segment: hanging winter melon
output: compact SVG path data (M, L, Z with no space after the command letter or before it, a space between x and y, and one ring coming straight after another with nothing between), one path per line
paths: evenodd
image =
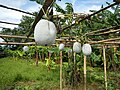
M92 49L90 44L84 44L82 47L82 51L84 55L90 55L92 53Z
M23 49L24 52L26 52L30 49L29 48L28 46L24 46Z
M81 44L79 42L75 42L73 45L73 51L77 53L80 53L81 49Z
M54 43L56 38L56 32L57 34L56 28L53 22L43 19L42 19L36 24L34 32L34 36L35 42L39 45L45 46L50 45Z
M59 50L63 50L65 45L62 43L59 45Z

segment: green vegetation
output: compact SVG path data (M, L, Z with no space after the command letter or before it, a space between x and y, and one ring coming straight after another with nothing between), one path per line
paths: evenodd
M0 59L0 90L4 90L2 89L9 90L55 90L59 89L59 65L55 65L51 70L48 70L45 63L41 62L39 62L38 68L35 64L35 61L29 60L29 61L25 59L18 59L16 60L11 57L7 57L9 58L4 58ZM103 69L99 68L94 68L87 66L87 86L89 90L95 90L104 89L104 73ZM119 86L120 82L120 73L118 72L109 72L108 70L107 74L108 80L108 90L115 90L120 88ZM67 88L71 88L73 87L69 86L71 81L69 81L69 84L66 83L68 83L67 80L71 80L73 78L70 78L71 75L70 75L72 71L67 71L71 69L66 67L68 67L68 64L64 62L63 67L64 73L63 71L64 79L63 77L64 87ZM79 75L78 76L74 78L78 78L79 76L79 84L77 81L77 83L80 87L81 88L82 88L83 82L83 68L80 68L76 71L80 70L81 73L75 75ZM69 72L69 76L67 73L68 76L65 76L66 72L65 71ZM75 74L71 74L73 75Z
M44 63L40 63L38 67L34 64L35 63L31 61L31 62L26 61L21 59L15 60L14 59L9 57L10 58L6 58L0 59L0 90L14 90L12 89L19 90L42 90L42 89L44 90L55 89L59 87L59 67L55 67L57 68L50 70L52 71L48 71L48 70Z

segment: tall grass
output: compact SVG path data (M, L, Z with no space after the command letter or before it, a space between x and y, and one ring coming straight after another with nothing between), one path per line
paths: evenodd
M59 67L56 67L54 70L48 71L47 67L44 65L46 64L40 63L38 67L33 63L23 60L15 60L12 58L2 58L4 59L0 59L0 90L12 88L14 89L17 88L17 90L19 90L19 88L24 87L25 87L25 84L27 88L29 87L29 89L26 89L24 90L29 90L31 88L36 88L36 87L40 89L41 90L41 89L50 88L48 89L53 88L58 88L59 86ZM28 84L26 83L29 82Z

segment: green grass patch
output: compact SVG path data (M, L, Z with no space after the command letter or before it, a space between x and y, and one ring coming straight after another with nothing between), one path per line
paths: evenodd
M55 66L57 67L53 70L49 71L48 70L44 63L40 63L37 68L37 66L34 66L36 65L32 62L29 62L21 59L19 60L15 60L12 58L2 58L4 59L0 59L0 90L12 88L16 90L21 90L21 88L29 88L27 89L23 89L26 90L33 90L34 87L36 89L34 90L38 90L36 88L40 89L40 90L48 88L58 88L59 86L59 67Z

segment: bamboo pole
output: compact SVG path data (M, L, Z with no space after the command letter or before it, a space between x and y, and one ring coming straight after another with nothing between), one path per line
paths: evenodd
M22 43L14 42L0 42L0 45L35 45L35 42Z
M84 90L86 90L86 85L87 87L86 83L87 85L86 80L86 55L84 55Z
M50 71L51 68L50 67L51 57L51 53L49 51L49 54L48 63L49 61L48 66L48 70Z
M74 65L76 64L76 53L74 52ZM75 67L75 66L74 67Z
M111 29L118 29L120 26L120 25L116 26L113 26L108 28L97 30L90 32L85 33L85 35L89 35L101 32L105 32Z
M35 42L29 42L25 43L13 42L0 42L0 45L35 45ZM120 41L110 41L112 42L108 41L110 42L104 41L105 42L101 41L100 42L98 41L88 41L89 44L110 44L114 45L117 44L115 45L120 44ZM68 46L68 47L72 45L68 45L66 43L66 46ZM55 45L54 43L53 46Z
M105 82L105 86L106 90L107 90L107 78L106 65L106 59L105 50L105 46L103 46L103 52L104 64L104 72Z
M26 39L26 38L30 39L34 39L34 37L30 37L28 38L27 36L23 36L11 35L6 35L0 34L0 37L11 38L19 38Z
M36 66L38 66L38 53L37 44L35 45L36 51Z
M60 51L60 90L62 90L62 51Z
M91 41L87 43L92 44L114 44L112 45L116 44L120 44L120 42L118 41L106 42L101 42L95 41Z
M76 55L75 51L73 55L74 57L74 73L73 71L74 77L73 82L73 86L75 86L74 83L75 85L75 80L76 76L75 78L76 70ZM75 89L75 88L74 87L74 89Z
M112 33L119 32L120 30L120 29L115 30L111 29L111 30L104 32L96 34L89 34L89 36L95 35L95 36L107 34Z

